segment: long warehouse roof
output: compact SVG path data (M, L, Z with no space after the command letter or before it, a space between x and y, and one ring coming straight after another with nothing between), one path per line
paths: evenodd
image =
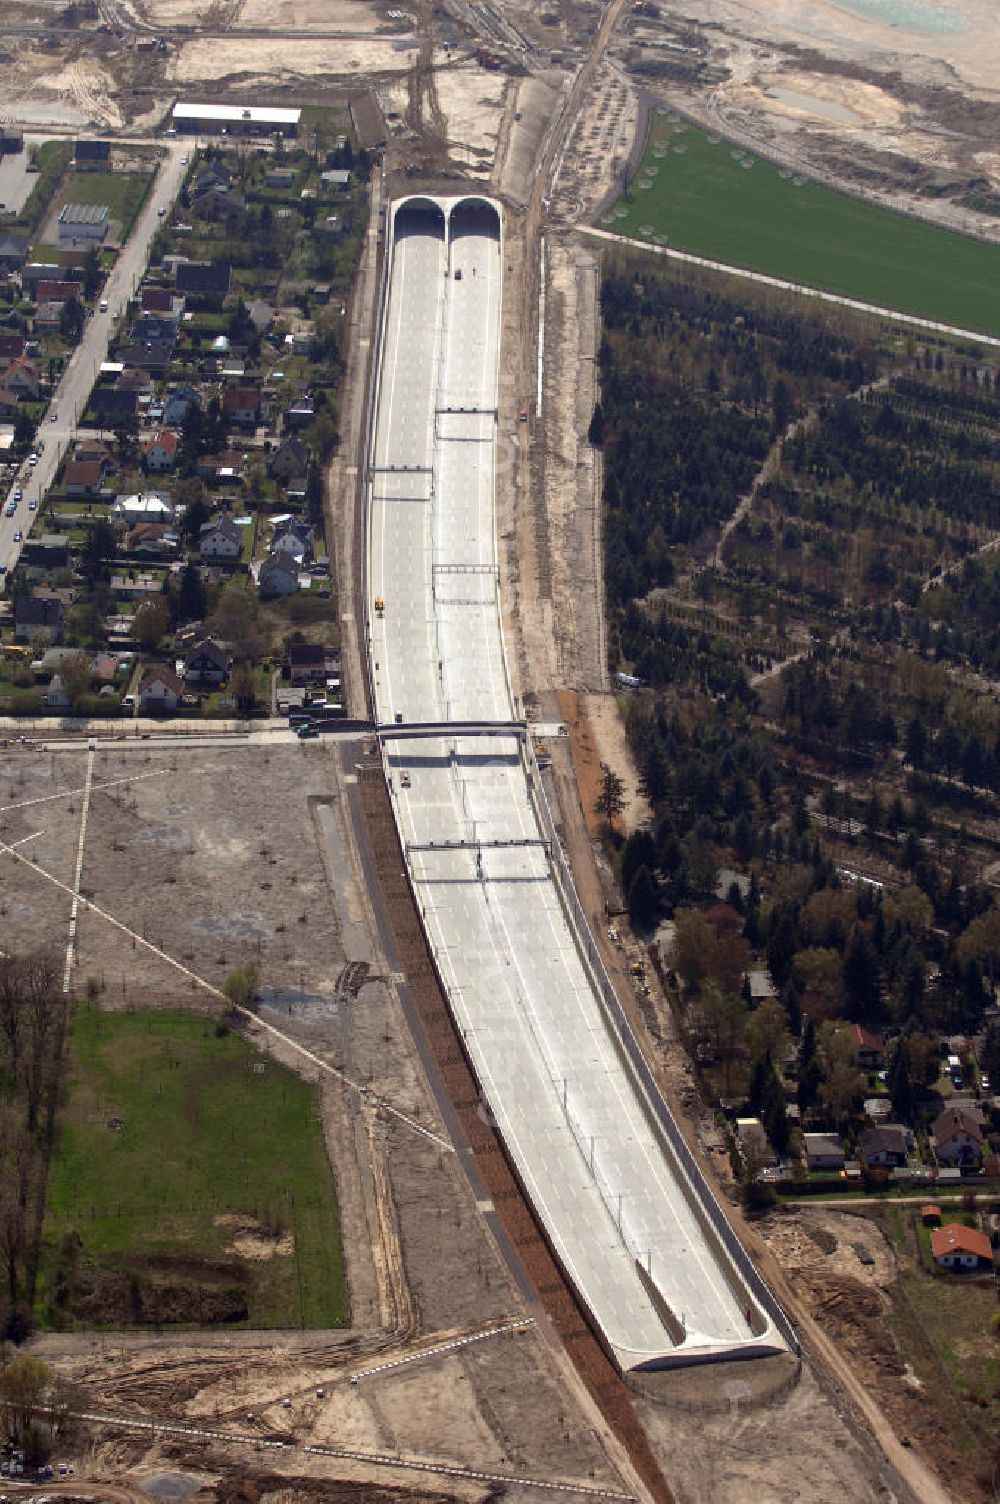
M210 104L212 103L178 102L174 105L172 113L174 120L202 120L236 124L243 123L271 125L299 125L301 118L301 108L289 108Z

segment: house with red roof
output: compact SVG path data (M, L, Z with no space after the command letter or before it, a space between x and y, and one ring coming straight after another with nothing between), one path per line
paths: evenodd
M940 1267L957 1272L989 1272L993 1266L993 1253L989 1238L986 1234L958 1223L950 1223L933 1230L931 1234L931 1255Z
M144 459L147 472L165 472L173 469L175 463L178 444L177 435L164 427L144 447Z
M982 1164L984 1136L981 1125L975 1113L961 1103L944 1108L932 1124L930 1143L939 1165L977 1168Z
M881 1039L858 1023L850 1026L850 1035L854 1048L856 1068L863 1072L880 1071L884 1065L884 1047Z

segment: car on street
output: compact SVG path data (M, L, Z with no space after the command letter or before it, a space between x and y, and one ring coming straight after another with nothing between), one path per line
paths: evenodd
M16 544L22 541L22 531L18 529L14 531L13 540Z
M0 563L0 577L4 576L7 571L7 565L4 563Z
M13 499L16 505L22 498L23 492L21 486L15 486L14 495Z
M166 210L164 206L160 206L157 211L158 217L164 217L166 213Z
M53 410L50 414L49 419L50 423L54 424L57 420L57 413Z
M31 498L29 502L29 511L33 512L37 510L37 499Z
M8 518L15 514L17 503L15 499L7 503L5 510L5 514Z

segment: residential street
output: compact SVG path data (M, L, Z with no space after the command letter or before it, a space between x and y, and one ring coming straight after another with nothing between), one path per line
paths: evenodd
M168 214L178 194L186 171L186 159L193 146L190 140L163 141L165 155L145 203L100 297L108 302L107 312L97 308L87 319L81 341L70 360L38 430L36 445L39 460L33 469L26 460L13 486L8 491L0 521L0 565L5 573L0 578L0 591L6 585L6 574L18 561L23 539L15 540L15 533L28 534L38 512L30 510L32 500L39 504L53 483L63 456L70 444L101 363L107 358L109 344L119 319L145 272L150 247L161 218ZM6 515L20 488L13 515Z

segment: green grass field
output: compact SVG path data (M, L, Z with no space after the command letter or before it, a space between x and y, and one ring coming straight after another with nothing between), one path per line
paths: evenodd
M1000 336L1000 249L855 199L801 178L695 129L654 114L646 149L628 194L602 218L601 228L651 241L661 235L668 245L724 262L975 331Z
M163 1287L164 1280L243 1292L251 1326L330 1327L346 1323L348 1313L335 1191L318 1120L316 1090L230 1033L218 1034L212 1019L176 1011L105 1012L82 1004L75 1019L68 1095L50 1177L38 1306L43 1325L118 1324L122 1284ZM264 1259L239 1260L232 1253L233 1225L218 1222L225 1217L249 1218L285 1237L285 1251ZM78 1246L69 1276L66 1248Z

